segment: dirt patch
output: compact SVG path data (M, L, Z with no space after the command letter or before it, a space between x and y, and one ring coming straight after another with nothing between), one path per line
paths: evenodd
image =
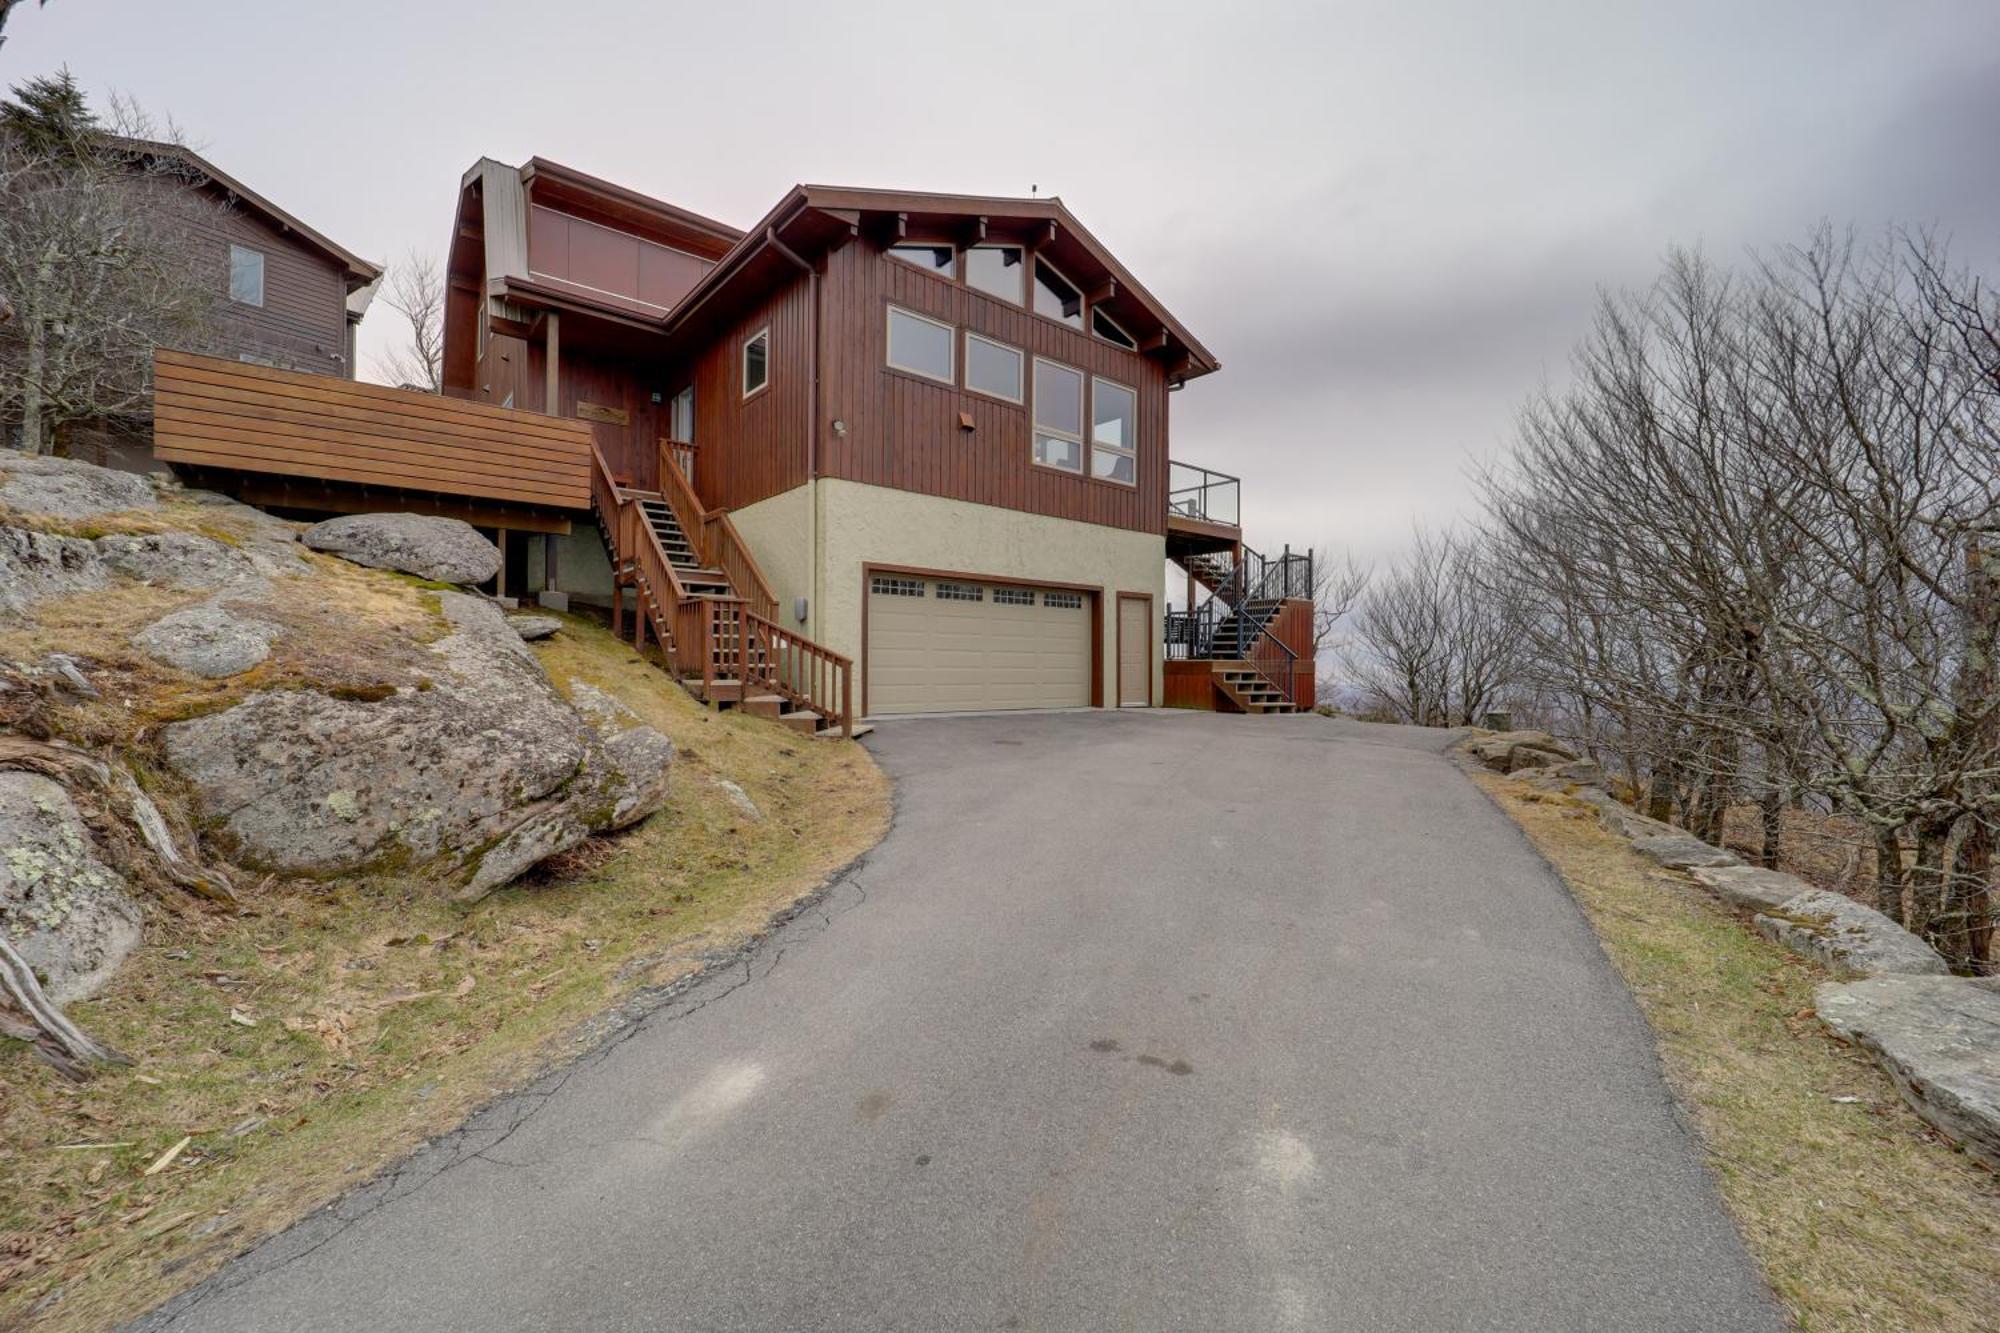
M106 993L70 1011L84 1028L137 1059L81 1087L64 1083L14 1042L0 1049L0 1328L102 1329L148 1308L465 1117L478 1106L576 1052L572 1034L596 1014L701 968L704 956L732 949L879 839L889 823L889 784L860 746L801 738L768 722L705 711L651 664L587 619L565 618L563 632L536 649L559 686L576 677L613 694L679 747L670 807L622 836L590 842L468 910L443 902L432 887L390 876L350 878L299 891L277 882L249 886L241 915L163 915ZM418 590L357 571L383 599L380 631L405 645L429 631ZM745 819L715 778L741 785L765 813L761 822ZM181 1151L147 1174L183 1138Z

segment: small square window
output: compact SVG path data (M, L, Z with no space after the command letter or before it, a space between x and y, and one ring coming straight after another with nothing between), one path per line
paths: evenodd
M746 399L765 388L769 380L769 364L770 336L769 329L765 328L753 335L744 343L742 358L742 394Z
M940 600L979 602L984 600L983 589L975 585L940 582L936 587L935 597Z
M1033 592L1027 589L999 587L994 590L993 602L999 605L1009 605L1032 606L1035 600Z
M877 575L871 579L871 589L876 594L888 596L899 596L922 597L926 588L922 580L903 577Z
M954 331L951 326L891 305L888 310L888 339L887 362L891 367L948 384L955 383Z
M241 245L230 244L229 296L232 301L261 308L265 303L264 282L264 269L265 257L261 252Z
M1044 607L1056 609L1080 609L1082 605L1082 594L1067 592L1046 592L1044 596Z
M1023 354L1017 349L968 331L966 335L965 380L967 389L1018 404L1023 401Z

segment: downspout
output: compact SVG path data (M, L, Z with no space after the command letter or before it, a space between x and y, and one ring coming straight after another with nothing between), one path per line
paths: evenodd
M809 295L807 347L808 351L806 421L806 466L809 491L808 546L811 561L810 598L805 635L816 640L821 638L818 627L824 580L824 564L820 547L820 494L817 460L820 312L820 284L818 271L778 239L775 227L766 228L766 244L806 274Z

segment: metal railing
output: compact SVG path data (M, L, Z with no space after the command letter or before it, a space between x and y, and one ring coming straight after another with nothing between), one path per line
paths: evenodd
M1240 526L1240 479L1195 465L1169 460L1168 514L1229 526Z

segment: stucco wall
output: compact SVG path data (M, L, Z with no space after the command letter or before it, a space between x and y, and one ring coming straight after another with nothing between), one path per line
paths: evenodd
M1102 697L1116 702L1117 592L1151 593L1156 615L1164 610L1164 542L1161 536L838 480L822 480L733 512L733 519L767 574L788 624L795 596L807 596L812 603L804 633L861 663L863 564L886 564L981 576L1086 585L1100 590ZM1161 650L1156 632L1153 642L1153 698L1161 698ZM817 572L811 556L816 544L819 554Z

